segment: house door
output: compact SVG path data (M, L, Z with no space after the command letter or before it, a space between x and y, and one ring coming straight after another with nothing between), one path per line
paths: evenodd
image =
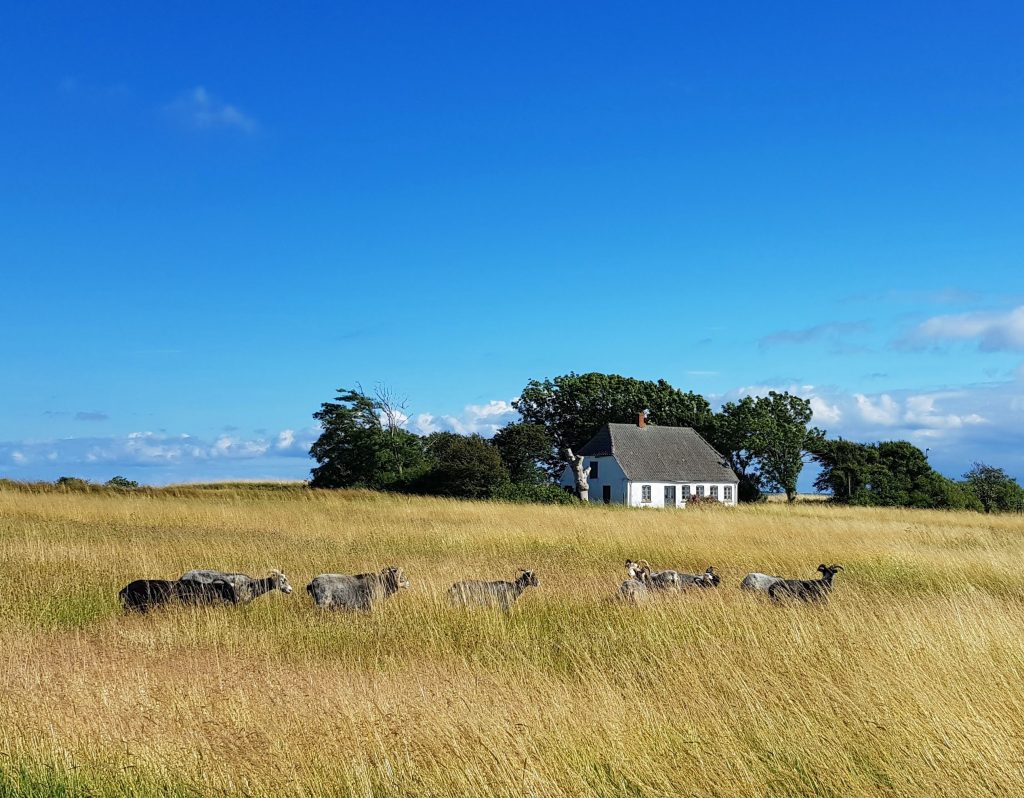
M611 485L603 485L602 488L602 497L604 504L611 504Z
M676 488L675 484L670 486L665 486L664 491L664 504L668 507L676 507Z

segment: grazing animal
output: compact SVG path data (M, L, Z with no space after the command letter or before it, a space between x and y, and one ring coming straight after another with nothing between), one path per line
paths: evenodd
M509 612L513 604L527 587L537 587L540 583L532 570L519 569L515 582L495 581L490 582L473 580L458 582L449 587L448 596L452 604L458 606L497 606L505 612Z
M844 568L839 565L830 565L820 564L817 569L822 575L820 579L814 580L782 580L772 585L769 589L769 595L773 601L778 602L788 598L798 599L807 602L827 603L829 594L832 589L832 581L836 573Z
M625 565L629 578L620 585L618 593L620 599L635 604L648 599L649 589L646 583L650 574L650 566L643 566L628 559Z
M286 594L290 594L293 590L284 573L275 569L265 577L257 579L242 573L229 573L212 570L197 570L189 571L181 576L179 581L209 584L219 580L232 584L237 594L239 603L248 603L273 590L279 590Z
M784 581L782 577L756 572L746 574L739 587L744 590L754 591L768 593L773 584Z
M332 574L322 574L314 578L307 586L307 591L317 606L324 609L339 609L371 611L375 604L388 598L399 590L410 586L410 582L401 568L394 566L387 566L378 573L365 573L354 575Z
M132 582L120 591L119 598L125 610L145 613L158 606L171 603L195 605L236 604L238 599L234 587L224 580L216 580L210 583L185 582L166 580L140 579Z
M647 569L646 584L651 589L672 592L676 592L694 586L705 588L710 587L716 587L720 582L720 577L714 573L714 566L709 566L703 574L693 574L668 570L660 572L653 572L646 560L641 560L639 564Z

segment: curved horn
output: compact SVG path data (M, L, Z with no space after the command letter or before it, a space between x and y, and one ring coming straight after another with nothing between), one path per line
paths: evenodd
M642 559L638 561L638 564L649 569L651 568L649 562L643 559Z
M836 564L832 564L831 568L836 571L842 571L844 570L843 566Z

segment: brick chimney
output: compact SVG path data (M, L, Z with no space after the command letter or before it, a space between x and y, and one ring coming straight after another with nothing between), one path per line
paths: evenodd
M638 416L637 426L640 428L646 428L646 412L641 412Z

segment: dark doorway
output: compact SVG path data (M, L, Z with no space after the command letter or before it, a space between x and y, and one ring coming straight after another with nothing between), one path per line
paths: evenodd
M608 485L603 485L602 488L602 499L605 504L611 504L611 487Z

